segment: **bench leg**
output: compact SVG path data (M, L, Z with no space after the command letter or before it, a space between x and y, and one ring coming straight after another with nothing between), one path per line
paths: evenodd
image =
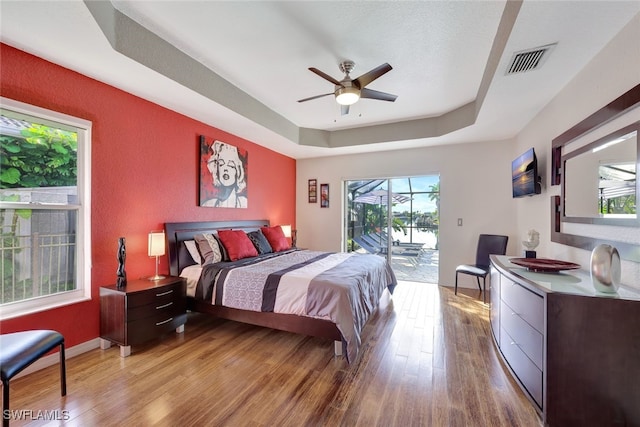
M2 416L3 424L2 422L3 427L9 427L10 416L9 407L9 380L5 380L7 381L2 381L3 387L3 401L2 410L3 408Z
M61 396L66 396L67 391L66 390L66 362L65 353L64 340L60 345L60 354L59 352L60 360L60 365L61 387Z

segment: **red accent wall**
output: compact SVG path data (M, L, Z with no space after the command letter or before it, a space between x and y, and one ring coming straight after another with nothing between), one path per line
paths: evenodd
M154 274L154 259L147 256L147 235L149 231L162 229L164 222L244 219L269 219L272 224L295 224L295 185L296 163L293 159L90 78L4 44L0 44L0 94L5 97L89 120L93 123L92 134L91 234L92 246L92 300L0 322L0 331L4 333L37 328L59 330L64 336L68 347L99 337L99 286L115 283L117 264L116 254L118 237L125 236L127 244L126 270L129 280ZM208 208L198 206L199 135L205 135L247 150L250 169L248 180L248 209ZM160 262L160 273L168 273L168 261L165 255Z

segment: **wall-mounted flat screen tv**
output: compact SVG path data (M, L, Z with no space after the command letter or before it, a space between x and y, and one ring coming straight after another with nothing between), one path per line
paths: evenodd
M537 164L537 160L534 149L531 148L515 159L512 163L512 184L513 198L528 196L541 193L540 177L538 175Z

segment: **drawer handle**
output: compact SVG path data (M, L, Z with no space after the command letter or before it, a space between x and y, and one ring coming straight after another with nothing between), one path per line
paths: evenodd
M173 289L171 290L169 290L169 291L157 294L156 293L156 297L158 297L166 295L173 293Z
M172 321L173 319L173 317L170 318L161 322L157 322L156 325L157 326L159 326L167 323Z
M170 306L174 303L172 302L159 306L156 307L156 310L162 309Z

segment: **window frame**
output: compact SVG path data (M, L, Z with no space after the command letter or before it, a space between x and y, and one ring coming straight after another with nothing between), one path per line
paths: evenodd
M76 237L76 262L75 271L77 288L74 290L36 297L20 301L0 304L0 321L76 303L91 300L91 156L92 122L87 120L0 96L0 107L11 112L37 118L47 122L72 128L78 134L77 161L77 183L78 201L77 205L44 204L17 202L0 202L0 208L9 209L23 209L27 207L34 210L64 209L77 211L78 225Z

